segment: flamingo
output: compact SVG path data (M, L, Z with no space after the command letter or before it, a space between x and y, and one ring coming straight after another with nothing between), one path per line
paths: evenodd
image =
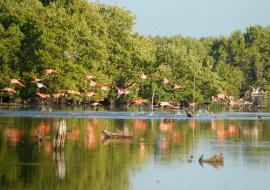
M162 108L163 107L165 106L170 107L174 109L178 109L180 107L176 107L171 104L172 102L173 101L168 102L162 101L163 102L159 102L159 104Z
M256 90L253 86L249 86L251 89L252 87L252 91L251 95L254 96L255 96L261 93L260 91L259 91L261 87L256 88Z
M55 69L45 69L44 71L46 75L49 74L59 74L59 71Z
M80 95L80 92L79 91L71 90L67 90L66 93L69 94L76 95Z
M141 73L140 78L141 76L141 79L145 80L149 77L146 75L141 71L140 71Z
M94 107L98 106L102 106L103 105L98 102L93 102L95 103L91 103L91 106L95 106Z
M48 87L47 87L41 83L35 82L37 83L35 83L38 88L44 88L48 89Z
M11 88L7 87L3 89L3 91L10 92L15 94L16 92L17 91Z
M130 101L134 104L142 104L147 102L147 100L145 99L134 99Z
M26 86L19 81L21 80L16 79L12 79L9 81L13 84L17 84L22 87L24 87Z
M184 88L184 86L181 82L181 84L173 84L172 82L173 87L174 85L173 90L175 90L179 89Z
M33 80L30 82L35 83L40 82L44 80L46 78L36 78L32 77Z
M243 98L242 97L237 100L234 100L232 96L229 96L229 100L228 98L229 102L228 105L231 106L242 105L243 103Z
M116 88L118 92L118 96L117 97L121 96L122 95L126 95L130 93L129 87L130 88L136 84L134 83L130 84L128 87L124 88L120 88L116 86L114 87Z
M95 80L97 78L94 76L90 75L86 75L86 78L91 81L91 80Z
M86 97L90 97L100 95L98 93L92 92L88 92L84 95L86 95Z
M101 90L104 91L108 91L109 90L109 86L105 85L100 85Z
M91 80L90 81L90 86L92 87L97 85L97 83L95 81Z
M170 84L171 83L169 79L168 81L168 79L164 77L163 83L166 84Z
M50 95L48 94L46 94L38 92L35 94L39 97L43 99L50 98Z
M53 94L54 99L55 98L59 98L65 96L65 94L63 93L57 93Z

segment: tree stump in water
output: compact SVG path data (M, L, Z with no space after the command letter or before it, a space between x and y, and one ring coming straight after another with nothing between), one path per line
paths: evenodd
M66 121L64 120L62 120L59 125L57 129L55 137L53 143L54 149L60 150L58 149L63 149L64 147L66 132Z

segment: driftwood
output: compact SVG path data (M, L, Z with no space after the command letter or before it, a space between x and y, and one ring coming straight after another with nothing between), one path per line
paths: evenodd
M107 130L103 130L102 133L104 139L126 139L134 137L131 135L124 134L118 133L114 133Z
M64 147L66 132L66 121L64 120L62 120L59 125L57 129L55 137L53 141L53 145L54 149L63 149Z
M213 156L207 159L203 159L203 155L199 158L199 162L203 167L203 163L206 163L216 168L222 167L224 164L224 157L222 153L218 154L216 154Z

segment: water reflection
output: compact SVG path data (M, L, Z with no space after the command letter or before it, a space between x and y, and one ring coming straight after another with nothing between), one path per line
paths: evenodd
M182 121L164 120L147 120L83 119L66 119L67 125L67 137L65 146L63 150L54 151L52 142L55 131L61 120L59 119L0 118L0 122L6 121L7 125L0 127L0 189L39 189L45 181L48 189L130 189L133 182L133 174L144 175L148 166L153 168L149 175L154 175L160 170L168 170L163 166L170 166L179 167L179 176L184 168L189 168L191 172L197 172L202 170L197 159L203 154L210 156L221 151L224 155L225 164L205 163L203 169L214 167L222 170L237 168L242 171L250 171L255 167L270 171L270 130L268 126L270 121L239 121L209 120L205 121L195 120ZM106 129L124 134L133 134L133 139L101 141L101 131ZM44 138L38 150L35 147L34 135L38 132ZM203 178L206 184L208 178ZM188 161L192 155L192 161ZM147 183L142 179L141 183Z

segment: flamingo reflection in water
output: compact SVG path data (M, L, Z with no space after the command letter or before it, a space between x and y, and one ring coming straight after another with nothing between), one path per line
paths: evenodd
M14 147L17 146L18 142L19 143L23 136L24 130L23 128L8 128L4 130L4 136L8 137L7 138L7 140L10 145Z
M133 123L133 128L134 130L138 130L145 131L147 125L146 120L134 120Z
M85 147L88 149L92 149L96 147L97 143L97 126L95 125L92 124L94 123L90 123L86 128L86 133L84 141Z
M139 154L141 158L145 157L146 151L146 147L145 138L141 137L140 139L139 150Z
M160 123L160 131L163 132L172 132L174 124L174 122L170 120L169 121L165 120L162 120Z

